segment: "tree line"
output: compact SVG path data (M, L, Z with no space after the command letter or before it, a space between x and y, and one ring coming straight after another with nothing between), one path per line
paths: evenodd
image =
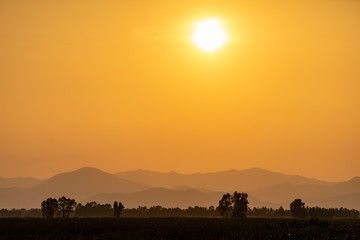
M290 210L284 210L281 206L279 209L265 208L267 207L249 209L248 205L249 203L247 199L248 195L245 193L241 193L235 192L231 195L228 193L223 195L222 199L219 202L219 207L218 207L220 215L226 218L245 218L248 214L249 216L268 217L280 217L309 218L325 218L329 219L334 218L359 218L359 211L353 209L351 210L344 208L331 208L309 207L305 207L305 203L300 199L296 199L290 203Z
M94 202L89 202L84 205L80 203L76 203L75 199L67 198L64 196L58 199L49 198L41 202L41 209L14 209L10 210L4 209L0 209L0 217L39 217L43 216L48 218L59 217L67 218L68 217L135 217L214 217L235 218L244 218L248 216L253 217L284 217L307 218L359 218L359 211L353 209L341 208L332 208L306 207L304 202L300 199L295 199L286 210L282 207L276 209L264 207L258 208L255 207L251 209L248 206L248 197L247 193L241 193L235 192L232 194L228 193L223 195L219 202L219 206L202 207L196 206L185 209L175 208L167 208L160 206L154 206L149 208L145 206L140 206L137 208L129 208L125 209L124 205L120 202L115 201L113 205L109 204L101 204Z
M114 217L119 218L124 207L122 203L114 201L112 208L110 204L101 205L94 202L87 203L84 207L81 203L77 204L75 199L67 198L64 196L57 199L53 198L49 198L41 202L41 209L43 216L49 218L54 218L55 214L59 215L64 218L69 217L71 213L75 212L79 215L87 215L98 214L108 209L112 211Z

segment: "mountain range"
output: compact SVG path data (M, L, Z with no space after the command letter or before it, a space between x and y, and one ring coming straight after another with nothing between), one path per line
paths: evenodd
M156 187L173 188L180 185L183 185L195 188L203 188L215 191L253 191L262 187L269 187L277 184L288 183L295 185L308 184L314 184L324 186L329 186L331 183L314 179L311 179L299 176L277 173L257 168L253 168L245 170L233 170L211 173L180 174L175 172L164 173L160 173L149 171L139 170L116 173L115 175L121 178L148 184Z
M294 198L301 198L310 205L314 206L315 205L327 207L343 207L359 209L360 207L360 199L359 195L360 191L360 177L355 177L352 179L345 182L334 183L328 186L312 184L296 185L287 183L279 184L270 187L260 188L251 193L259 199L266 199L271 202L275 202L287 207Z
M115 201L121 201L126 207L131 208L139 206L147 206L160 205L164 207L178 207L185 208L189 206L217 206L223 193L236 191L249 193L250 207L258 207L265 206L275 208L282 206L286 209L295 198L302 198L308 206L333 207L342 207L360 209L360 176L344 182L328 182L304 177L273 172L258 168L253 168L245 170L233 170L211 173L180 174L175 172L161 173L142 170L130 171L113 174L105 172L95 168L86 167L70 172L60 173L48 179L41 180L32 178L0 178L0 208L39 208L42 200L52 196L56 198L63 196L74 198L79 202L84 203L91 201L102 203L111 203Z

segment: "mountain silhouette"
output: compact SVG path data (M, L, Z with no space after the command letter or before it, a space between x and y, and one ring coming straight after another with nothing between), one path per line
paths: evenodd
M257 168L245 170L232 170L214 173L179 174L175 172L161 173L141 170L112 174L94 168L86 167L77 170L58 174L33 186L26 188L12 187L0 188L0 208L39 208L42 201L49 197L57 198L63 196L74 198L79 202L95 201L103 203L111 203L115 201L121 201L128 207L161 205L165 207L173 207L204 206L217 205L223 193L236 191L249 193L250 206L284 207L288 208L290 202L297 198L302 198L308 206L355 207L360 210L358 202L360 191L360 178L356 177L346 182L332 183L303 177L273 172Z
M327 198L309 199L305 199L307 205L312 206L319 206L327 208L337 208L342 207L350 209L356 209L360 210L360 193L350 193L352 194L348 194L331 197Z
M9 189L0 189L0 208L25 207L25 208L38 207L40 206L41 201L49 197L53 197L57 198L61 196L65 196L73 198L77 200L83 199L99 193L118 193L133 192L143 190L149 188L150 186L122 179L113 175L95 168L86 167L75 171L58 174L51 178L40 183L33 187L26 189L13 188Z
M119 192L123 193L128 192L133 192L146 189L150 187L149 185L136 183L136 182L125 180L95 168L86 167L75 171L64 173L59 174L33 187L33 190L37 192L45 193L51 196L61 195L65 195L70 196L74 198L83 198L84 196L88 196L96 194L100 192L108 193L111 192Z
M356 196L356 194L360 193L360 177L356 177L348 181L343 182L335 183L329 186L318 185L314 184L298 185L297 186L287 183L280 184L269 187L261 188L255 191L251 192L251 194L261 200L267 199L265 200L275 203L281 204L287 206L293 199L297 198L301 198L304 200L308 199L311 200L308 204L311 206L321 206L325 203L327 198L332 204L333 202L332 206L343 207L350 205L345 202L352 202L351 196ZM342 199L343 201L343 205L341 205Z
M115 175L121 178L141 183L145 183L156 187L173 188L180 185L195 188L202 188L214 191L253 191L262 187L269 187L278 184L285 183L289 183L293 185L310 184L325 185L323 186L332 185L329 182L306 178L301 176L290 175L268 171L258 168L253 168L245 170L233 170L211 173L180 174L175 172L163 173L141 170L131 171L116 173Z

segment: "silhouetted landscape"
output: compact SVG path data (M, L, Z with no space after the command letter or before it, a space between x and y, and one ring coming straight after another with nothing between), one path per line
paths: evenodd
M323 239L355 239L360 237L359 203L360 191L360 178L356 177L344 182L330 182L273 172L257 168L209 173L181 174L174 172L165 173L140 170L111 174L95 168L85 167L74 171L60 173L48 179L20 178L0 178L0 232L4 231L0 239L15 238L27 238L37 236L41 239L82 239L97 238L101 235L101 239L117 238L126 239L220 239L251 239L267 238L284 239L290 236L294 239L314 238Z
M336 183L273 172L257 168L245 170L232 170L216 173L194 174L186 175L173 172L167 173L160 173L141 170L114 174L107 173L98 169L86 167L75 171L58 174L48 179L40 180L36 183L31 179L20 182L1 179L0 185L5 185L5 181L8 187L0 189L0 208L38 208L41 201L47 197L70 196L83 203L94 201L100 203L110 203L115 199L121 199L125 206L132 208L140 206L145 206L149 207L159 205L166 207L175 207L186 208L190 206L201 206L206 207L215 206L223 193L237 191L248 192L250 201L250 207L263 207L275 208L288 206L293 199L300 198L304 200L308 206L320 206L330 208L339 208L360 209L360 177L355 177L348 181Z

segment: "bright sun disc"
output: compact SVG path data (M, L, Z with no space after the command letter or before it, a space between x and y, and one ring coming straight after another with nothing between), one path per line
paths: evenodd
M222 29L220 21L216 19L209 19L201 22L197 22L196 25L192 39L196 45L202 49L202 50L211 52L212 51L216 50L220 47L225 44L227 40L227 36L223 29Z

